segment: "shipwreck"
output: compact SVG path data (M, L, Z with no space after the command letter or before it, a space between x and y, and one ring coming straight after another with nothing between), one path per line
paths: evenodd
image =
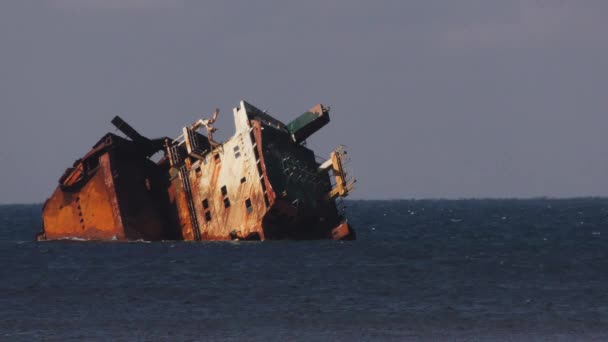
M218 144L213 138L218 110L208 119L202 119L184 128L177 138L147 139L119 117L113 118L112 123L126 138L109 132L59 177L59 184L42 208L43 228L37 236L38 240L74 239L91 240L191 240L348 239L355 239L355 233L345 217L341 199L352 191L355 181L345 169L347 158L345 149L340 145L324 161L306 146L306 140L329 122L329 108L318 104L287 125L242 100L239 107L233 109L236 133L226 141ZM163 156L157 162L152 157L160 152Z

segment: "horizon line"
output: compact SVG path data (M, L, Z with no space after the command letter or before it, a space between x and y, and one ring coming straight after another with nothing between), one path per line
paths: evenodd
M461 197L457 198L451 197L430 197L408 198L362 198L344 199L344 201L357 201L361 202L366 201L370 202L377 201L375 202L392 201L489 201L512 200L518 200L522 201L531 200L587 200L591 199L600 200L608 200L608 195L599 196L593 195L587 196L541 196L519 197ZM10 206L43 205L45 202L18 202L10 203L0 202L0 206Z

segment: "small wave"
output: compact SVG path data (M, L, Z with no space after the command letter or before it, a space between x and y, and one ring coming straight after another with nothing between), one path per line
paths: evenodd
M76 237L63 237L58 239L59 240L65 241L63 240L72 241L90 241L87 239Z
M152 243L152 241L150 241L142 239L139 239L135 240L130 240L127 242L132 243Z

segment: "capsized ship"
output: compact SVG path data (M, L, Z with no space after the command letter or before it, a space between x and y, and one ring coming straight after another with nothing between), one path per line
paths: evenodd
M96 240L250 240L285 239L355 239L355 233L344 215L341 200L353 190L355 181L345 169L346 152L342 145L335 149L326 160L320 160L306 145L306 140L329 122L329 108L319 104L287 124L283 123L242 100L240 106L233 109L236 133L222 144L212 139L219 110L209 119L202 119L184 128L178 138L147 139L117 116L111 121L127 138L110 133L101 138L85 156L78 160L59 178L59 185L43 207L43 229L37 236L37 240L72 239ZM165 156L155 163L150 157L163 151Z

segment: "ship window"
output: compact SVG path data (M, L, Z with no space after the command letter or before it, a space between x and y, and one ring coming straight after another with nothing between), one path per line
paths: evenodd
M241 178L240 182L243 183L247 182L246 181L246 177L242 177L244 178Z
M99 158L97 157L92 157L88 159L87 159L85 163L85 171L87 172L91 171L95 169L99 166Z
M238 152L240 148L239 147L238 145L233 148L234 152Z
M237 159L241 156L240 152L236 152L235 155L235 159Z
M245 204L246 208L248 213L251 213L253 211L252 204L250 199L246 199Z
M218 163L221 161L220 156L219 154L215 154L214 157L215 162Z
M222 196L226 196L227 194L227 190L226 186L222 186L221 191Z
M208 209L209 207L209 203L207 199L204 199L202 202L203 207L204 209Z
M205 218L206 222L212 221L211 220L211 215L209 211L208 210L205 214Z
M224 198L224 204L225 208L229 208L230 206L230 202L229 198Z
M195 170L196 175L197 177L201 177L202 173L202 171L200 167L197 167Z

